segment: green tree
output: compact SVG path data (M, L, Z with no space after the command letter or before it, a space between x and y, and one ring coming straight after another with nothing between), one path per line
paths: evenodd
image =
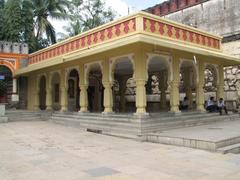
M76 35L84 31L86 31L111 21L115 18L116 14L112 9L108 8L106 8L105 2L102 0L71 0L71 5L69 10L71 15L71 21L69 25L64 28L66 31L68 35L64 37L72 36Z
M55 30L50 21L48 20L51 19L64 20L68 19L68 15L65 9L69 7L69 2L66 0L33 0L34 14L35 19L35 23L36 35L37 39L43 38L45 35L50 42L51 43L56 43L56 35Z
M23 0L22 3L22 24L23 28L22 41L23 41L28 44L30 52L32 52L38 49L37 46L37 40L34 33L34 8L31 0Z
M4 15L3 17L4 14L3 12L4 10L4 3L5 1L4 0L0 0L0 39L3 39L3 24L4 18L3 20Z
M3 13L4 13L3 20L3 35L4 39L8 41L19 42L21 41L22 26L21 5L21 1L17 0L8 0L5 5Z

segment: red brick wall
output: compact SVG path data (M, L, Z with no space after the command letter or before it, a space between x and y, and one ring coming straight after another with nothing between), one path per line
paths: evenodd
M177 0L171 0L170 3L170 12L175 12L176 11L178 7L177 6Z
M169 13L169 3L168 2L164 2L162 5L162 14L164 15Z
M181 9L187 6L187 0L179 0L179 8Z
M198 0L188 0L188 5L191 5L189 6L196 4L196 1Z
M166 1L153 7L146 9L147 12L160 16L166 15L170 13L175 12L179 10L187 8L187 7L196 5L202 2L209 1L207 0L170 0Z
M158 5L154 7L153 10L153 14L160 16L161 14L161 7L162 6Z

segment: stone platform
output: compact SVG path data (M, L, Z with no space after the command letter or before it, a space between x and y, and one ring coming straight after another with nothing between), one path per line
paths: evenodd
M232 152L239 152L240 146L240 123L240 118L238 113L228 113L231 115L225 116L226 115L221 116L217 113L184 112L179 114L161 113L152 113L147 116L136 116L133 114L112 114L90 113L67 112L23 111L7 111L6 114L8 117L10 122L25 121L36 121L47 120L51 122L67 126L78 128L82 130L96 133L114 136L126 138L131 138L136 140L167 144L183 146L213 151L217 151L225 153Z
M181 146L194 148L220 152L223 153L240 153L240 120L235 120L233 121L218 122L211 124L205 125L192 127L175 129L154 133L150 133L142 137L144 141L166 144Z

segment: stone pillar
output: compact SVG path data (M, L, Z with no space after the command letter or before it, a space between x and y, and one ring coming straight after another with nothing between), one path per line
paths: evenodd
M88 92L87 94L88 85L86 81L85 83L84 69L84 65L82 64L78 67L80 68L79 75L80 92L80 112L83 113L88 112Z
M13 78L13 82L12 93L15 94L17 93L17 79L15 78Z
M38 77L38 75L35 80L35 82L33 82L35 85L36 89L33 94L34 94L34 110L37 111L41 109L39 107L40 103L39 105L40 101L40 96L39 98L40 91L39 82L40 84L39 80L40 80Z
M204 106L204 87L205 77L204 70L205 72L204 62L200 61L198 61L198 73L199 75L198 80L196 84L196 96L197 110L200 111L204 112L205 111Z
M145 115L146 113L147 100L146 95L146 90L145 85L147 81L147 75L146 58L146 54L143 47L140 45L139 45L136 50L135 53L134 58L135 56L134 62L135 66L134 67L134 73L136 84L136 115Z
M61 83L60 84L60 90L61 96L60 100L61 110L62 112L67 111L67 101L68 97L67 88L67 74L65 70L66 69L62 69L61 71L60 78Z
M126 82L128 78L124 77L122 77L122 79L121 77L119 81L120 87L120 112L125 112L126 108L126 101L125 96L126 86Z
M180 73L179 60L179 56L175 55L173 55L172 64L171 72L172 74L172 78L170 82L169 81L170 89L170 112L175 113L179 113L179 91Z
M48 75L46 85L46 110L52 110L52 85L51 81L52 77L51 76L53 75L49 74Z
M185 92L186 94L187 99L188 97L189 103L189 109L192 109L193 102L192 89L192 81L193 75L191 73L191 68L184 68L184 76L183 74L184 81L184 85L186 92Z
M160 107L161 109L165 109L167 108L166 105L167 100L166 98L167 82L168 76L167 78L167 73L166 71L162 71L161 73L160 71L160 82L159 80L160 85L159 85L161 93L160 94Z
M164 86L161 90L160 99L160 105L161 109L166 109L166 90Z
M219 98L224 98L224 67L221 65L217 66L219 67L218 70L219 76L218 74L219 80L219 81L217 85L217 91L216 95L216 97L217 95L216 100L219 100Z
M102 75L103 73L102 82L104 89L104 103L103 101L104 107L104 113L112 113L113 111L113 105L112 88L113 82L110 82L110 75L112 75L110 71L109 63L109 58L106 57L103 61L103 67L102 72L103 70ZM112 79L114 79L113 77Z
M113 104L112 89L112 83L108 82L103 82L104 90L104 113L111 113L113 112L112 108L113 110Z
M88 85L84 84L80 84L80 112L85 113L83 112L88 112L88 92L87 94Z
M188 86L186 89L186 97L188 98L189 102L189 109L192 109L193 101L192 90L191 86Z
M17 92L17 80L14 76L13 80L12 95L11 99L12 101L13 102L18 102L19 100L19 96Z
M137 79L136 82L136 105L137 109L136 113L138 114L142 114L146 113L146 104L147 106L146 97L146 87L145 89L146 80L144 79Z

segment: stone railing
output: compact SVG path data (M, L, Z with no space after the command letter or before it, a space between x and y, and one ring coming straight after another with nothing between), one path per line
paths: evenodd
M26 43L17 43L13 42L15 43L4 41L0 41L0 53L6 53L21 54L27 54L29 53L28 46Z
M166 39L203 48L208 49L215 51L221 51L221 37L200 30L195 28L177 23L143 12L137 13L112 22L103 25L88 31L46 48L29 55L29 65L35 64L40 62L58 57L67 55L71 53L86 51L93 47L102 45L110 42L137 34L141 34L154 36L159 39Z

